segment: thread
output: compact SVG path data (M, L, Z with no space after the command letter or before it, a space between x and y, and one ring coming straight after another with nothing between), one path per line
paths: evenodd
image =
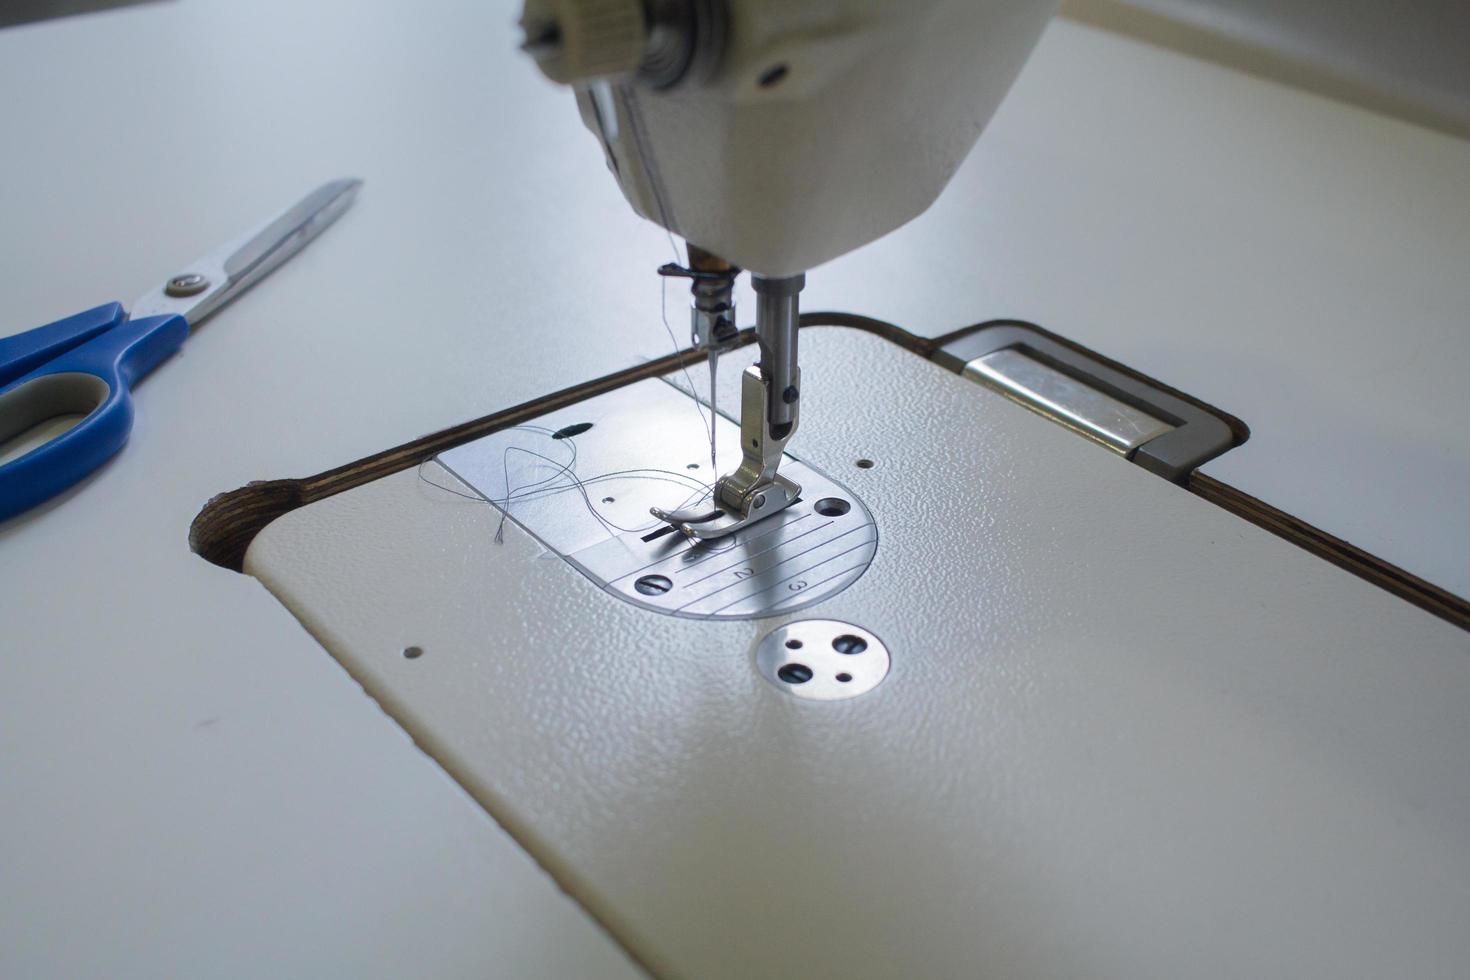
M716 452L716 434L717 416L715 400L714 370L717 354L711 350L708 354L711 370L710 413L707 419L697 394L695 385L684 361L680 357L680 369L689 387L689 394L699 416L702 428L709 433L711 470L717 473ZM673 348L673 352L677 357L681 349L668 319L666 306L668 277L660 276L660 309L662 321Z
M649 480L676 485L689 492L674 510L692 506L712 493L712 486L682 472L651 467L638 467L606 472L584 479L576 474L577 450L575 438L569 437L553 440L554 430L534 425L521 425L503 431L532 432L568 449L565 460L557 460L546 454L521 446L505 446L502 455L505 496L492 499L479 492L467 493L430 479L423 469L432 460L466 486L475 488L436 456L419 464L417 475L423 482L461 497L491 503L501 511L494 539L497 544L503 543L505 522L514 503L570 491L578 492L589 513L611 534L645 532L662 524L656 519L640 526L625 527L608 518L599 510L587 488L613 480ZM527 483L513 485L511 479L512 453L526 456L550 465L554 470L551 474Z

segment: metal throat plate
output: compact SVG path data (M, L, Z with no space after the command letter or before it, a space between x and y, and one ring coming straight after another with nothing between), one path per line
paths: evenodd
M800 501L790 508L737 534L708 543L691 542L648 514L651 506L674 509L708 503L714 475L733 469L740 459L738 425L716 414L717 469L711 472L707 408L701 423L699 403L666 381L650 379L579 403L446 452L436 460L445 470L601 587L624 600L661 613L700 618L741 619L794 611L841 591L864 574L876 551L877 530L870 512L851 492L813 467L788 456L781 471L803 487Z

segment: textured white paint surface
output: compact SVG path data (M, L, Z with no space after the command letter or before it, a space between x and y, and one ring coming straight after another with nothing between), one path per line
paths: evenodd
M186 0L0 32L0 291L7 333L110 299L129 300L191 258L331 177L353 173L368 180L357 206L319 241L213 321L137 389L138 421L128 450L77 491L0 529L0 976L334 976L614 974L622 962L507 846L495 827L422 757L264 590L187 552L186 526L210 495L257 479L309 474L618 368L665 347L651 268L670 257L665 237L631 215L566 94L545 83L515 52L515 3ZM884 243L813 274L808 305L874 313L926 334L997 314L1032 318L1243 415L1256 437L1216 473L1447 585L1462 580L1464 428L1435 423L1467 414L1452 345L1464 342L1465 145L1064 23L1053 26L974 154L934 210ZM1361 335L1386 323L1402 359L1353 362ZM1304 351L1342 358L1343 370L1308 370ZM807 431L823 412L812 388ZM1165 630L1157 655L1183 638Z
M775 621L720 623L653 616L607 596L512 525L496 546L497 510L400 473L286 515L257 537L246 562L391 713L657 972L694 977L1013 977L1460 976L1470 949L1470 723L1470 637L985 390L870 335L828 328L807 334L803 382L830 406L802 422L809 462L846 481L878 518L880 549L865 577L806 615L852 621L883 637L894 658L889 679L865 698L826 704L796 702L757 675L751 649Z
M1462 596L1470 595L1470 402L1464 371L1470 360L1470 143L1088 29L1056 22L970 158L935 207L898 233L808 276L807 309L838 308L886 319L927 336L992 316L1029 319L1237 415L1253 430L1248 444L1205 466L1204 471Z

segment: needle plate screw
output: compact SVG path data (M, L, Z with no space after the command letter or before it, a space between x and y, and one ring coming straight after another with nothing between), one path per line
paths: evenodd
M665 594L671 590L673 583L669 578L661 575L645 575L635 581L634 586L639 593L652 596Z

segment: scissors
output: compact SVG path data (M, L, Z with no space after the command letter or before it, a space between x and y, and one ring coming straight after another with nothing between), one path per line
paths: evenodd
M0 341L0 445L63 417L84 416L81 421L0 467L0 522L34 506L77 483L123 448L131 430L134 413L130 387L178 349L194 327L281 265L329 226L354 200L362 181L343 178L323 185L281 214L196 262L136 300L129 315L119 303L111 302Z

